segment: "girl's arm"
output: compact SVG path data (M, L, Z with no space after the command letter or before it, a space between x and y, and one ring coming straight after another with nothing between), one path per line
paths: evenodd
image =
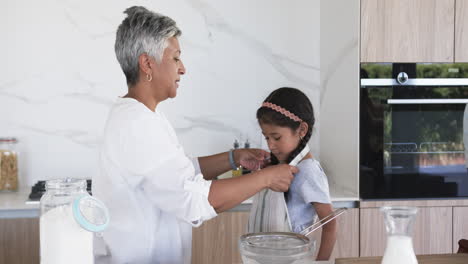
M333 250L336 239L337 227L336 219L332 220L322 227L321 242L319 251L317 257L316 261L323 260L329 260ZM320 220L333 212L332 204L316 203L312 203Z

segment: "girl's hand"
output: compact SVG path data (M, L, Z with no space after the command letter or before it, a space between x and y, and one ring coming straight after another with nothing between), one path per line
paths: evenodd
M253 171L254 170L258 170L266 166L266 165L270 163L270 153L264 150L260 149L236 149L234 152L234 157L236 161L236 164L238 164L249 170Z

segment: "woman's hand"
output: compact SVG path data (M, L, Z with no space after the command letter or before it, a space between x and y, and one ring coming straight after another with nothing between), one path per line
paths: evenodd
M237 149L233 152L236 163L236 164L240 165L249 170L257 170L262 168L269 164L270 160L270 153L264 150L260 149Z
M260 173L265 174L266 184L267 188L277 192L287 192L291 183L294 178L294 174L298 172L298 168L287 164L280 164L278 165L271 166L260 171Z

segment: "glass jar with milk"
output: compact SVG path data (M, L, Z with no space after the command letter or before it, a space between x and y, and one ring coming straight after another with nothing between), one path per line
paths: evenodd
M414 207L382 207L381 210L384 214L384 216L387 234L387 243L384 255L381 264L391 264L395 263L404 264L416 264L418 263L414 252L412 240L412 233L415 217L418 209Z
M103 231L107 226L109 221L109 217L107 209L102 202L90 196L86 190L87 182L83 179L58 179L46 181L46 192L42 197L40 203L41 210L40 223L40 248L41 264L90 264L94 263L93 248L93 239L95 234Z

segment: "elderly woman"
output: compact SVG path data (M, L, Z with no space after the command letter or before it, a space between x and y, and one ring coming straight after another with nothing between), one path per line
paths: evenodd
M128 93L117 100L111 111L106 125L100 157L101 174L93 179L93 194L103 200L110 210L111 222L101 239L96 240L95 247L97 263L190 263L192 227L198 227L205 221L239 204L264 188L269 188L276 191L287 191L297 168L284 164L271 167L235 178L211 181L217 176L241 164L252 169L261 165L268 156L266 151L255 149L242 149L194 159L187 157L170 123L158 108L159 103L167 99L176 97L180 79L186 70L181 59L181 50L178 40L181 32L172 19L141 7L131 7L125 11L127 16L118 28L115 46L116 55L127 80Z

